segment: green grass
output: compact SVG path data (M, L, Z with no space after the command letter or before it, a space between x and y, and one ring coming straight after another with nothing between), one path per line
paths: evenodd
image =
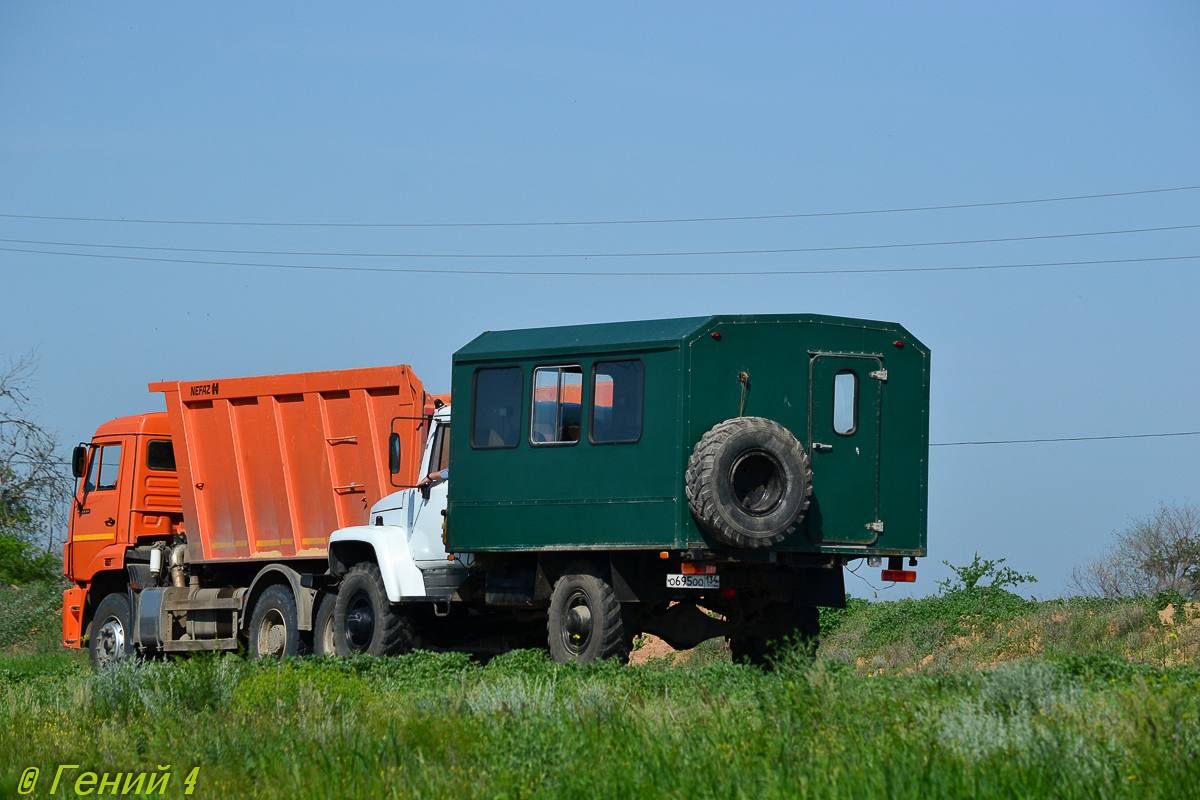
M512 797L928 798L933 797L1192 798L1200 781L1200 670L1187 657L1192 625L1162 625L1150 601L1110 604L1067 601L1036 603L994 597L965 608L952 598L852 605L848 613L825 615L826 645L816 663L790 653L772 673L729 663L727 652L713 643L691 658L659 659L642 666L552 664L541 652L517 651L481 665L462 655L421 652L393 659L300 659L282 663L250 662L232 656L149 662L93 673L77 655L38 653L0 658L0 796L13 796L22 769L37 765L43 773L36 796L46 796L57 763L102 773L149 771L170 763L173 776L167 796L182 795L181 775L199 765L195 797ZM1183 633L1155 652L1161 631Z

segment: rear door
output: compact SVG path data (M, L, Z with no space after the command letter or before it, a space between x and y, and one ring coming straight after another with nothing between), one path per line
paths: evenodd
M880 416L883 386L887 378L879 357L836 354L818 354L810 357L810 381L809 450L813 474L813 497L807 517L809 537L822 542L865 545L873 543L882 531L878 505L880 438Z

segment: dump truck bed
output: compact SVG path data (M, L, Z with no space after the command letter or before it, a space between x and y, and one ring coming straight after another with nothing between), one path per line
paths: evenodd
M395 489L415 483L423 443L426 394L422 384L408 365L375 368L277 375L205 381L150 383L149 390L164 393L177 466L190 562L326 558L328 535L336 529L367 523L370 506ZM401 466L398 475L389 472L387 445L391 432L400 434Z

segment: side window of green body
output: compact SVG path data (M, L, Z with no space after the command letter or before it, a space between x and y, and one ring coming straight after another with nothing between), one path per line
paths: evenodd
M602 361L594 364L589 441L595 444L633 443L639 441L642 430L642 418L644 387L644 364L639 358L619 361Z
M477 369L474 375L472 397L471 446L476 449L514 448L519 444L523 387L523 369L518 366Z
M569 444L579 441L582 424L582 394L583 372L579 365L566 365L549 367L537 367L534 372L530 438L532 444Z

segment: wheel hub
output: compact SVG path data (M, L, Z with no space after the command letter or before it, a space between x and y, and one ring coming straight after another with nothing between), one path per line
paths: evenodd
M350 609L347 614L346 623L347 640L352 649L357 651L366 649L369 645L373 636L375 624L373 611L367 598L361 596L353 599Z
M730 470L730 482L734 499L744 511L755 516L763 516L774 510L782 500L784 492L783 469L777 460L767 452L758 450L745 453L736 460Z
M282 615L277 609L271 609L264 617L259 627L258 646L258 656L282 656L286 653L287 639L286 625Z
M576 655L586 650L594 628L591 611L588 605L588 597L582 592L576 592L568 600L564 621L563 640L568 650Z
M100 628L97 635L98 643L97 650L98 662L103 663L108 663L124 657L125 653L125 641L123 625L118 618L109 617Z

